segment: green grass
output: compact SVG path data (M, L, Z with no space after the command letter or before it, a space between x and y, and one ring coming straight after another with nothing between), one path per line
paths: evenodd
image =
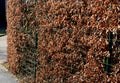
M2 64L4 67L8 69L9 67L8 63L6 62Z
M6 31L4 30L0 30L0 37L6 35Z

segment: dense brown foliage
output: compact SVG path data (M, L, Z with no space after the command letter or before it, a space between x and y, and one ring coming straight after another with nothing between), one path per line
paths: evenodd
M36 79L37 83L83 83L81 82L90 83L94 83L98 82L99 83L109 82L118 83L120 82L120 53L116 54L118 51L115 50L119 44L113 48L116 52L112 55L118 57L113 65L112 70L110 76L106 75L104 68L103 61L105 57L109 57L108 44L108 30L114 30L112 31L118 30L118 36L120 33L118 29L119 22L118 17L120 9L118 0L76 0L40 0L35 3L29 3L29 5L19 2L19 0L14 1L12 0L8 0L8 9L7 13L8 19L8 61L10 66L10 70L15 73L23 73L20 71L22 62L21 61L27 56L32 56L34 52L33 52L35 45L35 33L38 33L38 48L36 54L40 64L37 66L37 70ZM117 41L116 35L113 42Z
M35 40L35 31L36 29L35 24L34 11L35 11L34 9L35 3L31 3L27 4L29 5L25 4L25 2L17 0L16 1L12 0L8 0L7 3L8 3L7 10L7 20L8 28L7 26L8 43L8 57L9 69L12 73L17 74L23 75L27 75L27 73L25 72L27 68L32 67L30 66L34 64L29 65L26 63L26 59L28 59L32 57L34 57ZM29 80L32 82L31 80L33 79ZM30 76L29 74L28 76Z

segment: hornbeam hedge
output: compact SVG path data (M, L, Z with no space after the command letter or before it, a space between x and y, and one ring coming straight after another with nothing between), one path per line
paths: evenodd
M120 35L119 22L119 13L120 9L119 4L119 0L62 0L39 0L35 2L18 0L7 0L7 18L8 50L8 59L9 67L10 71L16 74L24 74L21 67L21 64L25 64L24 58L35 55L39 63L36 67L36 76L35 81L38 83L83 83L81 82L90 83L97 83L95 82L101 83L105 83L109 82L118 83L120 82L120 48L119 50L120 43L118 42L116 46L116 41L120 40L119 33ZM111 70L109 75L106 74L105 69L105 63L106 57L110 57L108 37L111 30L113 33L113 44L112 46L113 52L112 56L117 57L112 59L111 66L112 64ZM37 43L38 43L36 52L34 52L36 40L36 32L38 35L38 39ZM116 48L118 49L116 52ZM32 82L34 81L29 81Z

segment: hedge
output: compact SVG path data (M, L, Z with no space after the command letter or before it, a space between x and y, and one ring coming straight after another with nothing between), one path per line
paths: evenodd
M12 0L8 0L7 13L7 22L8 28L7 26L8 42L8 59L9 67L10 71L16 74L26 74L22 71L23 66L31 66L24 61L30 57L36 57L39 63L36 67L36 76L35 81L38 83L78 83L87 82L85 83L93 82L91 83L100 82L98 83L107 82L111 82L116 83L120 82L120 55L119 51L120 51L119 47L120 43L118 42L116 47L116 42L120 38L119 35L120 31L119 26L119 22L118 18L119 14L119 4L118 0L104 0L106 1L98 0L39 0L35 2L26 2L18 0L14 1ZM106 57L110 57L109 46L108 35L109 37L109 31L111 31L114 33L113 38L113 43L112 47L113 51L112 57L113 56L118 58L113 58L111 63L112 67L111 68L110 75L106 74L104 66ZM36 34L38 34L38 41L36 41ZM38 43L36 51L35 52L36 42ZM118 48L117 50L116 52L116 48ZM35 78L31 79L32 80ZM32 82L34 81L29 81Z

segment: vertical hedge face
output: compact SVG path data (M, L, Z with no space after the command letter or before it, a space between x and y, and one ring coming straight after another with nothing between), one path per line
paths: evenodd
M15 45L16 45L17 39L16 39L18 35L17 31L16 31L18 27L22 27L21 26L19 23L22 18L21 8L21 4L18 3L18 0L14 1L15 0L7 0L7 25L8 25L7 29L8 39L7 37L8 43L8 62L10 67L10 71L12 72L16 72L18 68L18 64L20 63L18 63L19 57L18 58L19 54L17 53L17 49Z
M34 6L34 2L33 4L32 2L28 4L22 1L18 0L14 1L15 0L8 0L7 3L7 20L8 28L7 26L8 42L8 62L10 67L10 71L14 73L22 73L21 67L24 63L24 59L26 59L26 57L31 56L33 55L33 51L35 46L35 32L36 28L34 24L35 24Z
M118 1L114 1L106 0L108 1L92 0L83 0L85 1L79 0L80 1L72 0L64 0L60 1L50 0L45 3L40 2L38 6L36 7L38 11L37 10L36 16L38 19L39 24L40 22L39 44L38 48L39 46L40 53L39 60L41 64L38 68L37 80L41 82L56 83L63 83L61 82L67 83L65 82L71 83L76 82L74 83L81 82L108 82L108 78L110 83L111 82L118 82L119 80L119 71L116 71L120 69L119 68L120 63L114 64L112 72L112 76L111 74L109 78L104 71L103 63L104 57L105 57L109 56L109 52L107 48L108 44L108 37L107 39L108 34L108 30L113 29L117 29L118 27L118 12L119 8L118 5Z
M120 59L119 57L116 59L117 63L114 63L111 74L110 76L107 76L104 70L103 63L104 57L109 57L108 44L108 38L107 38L109 30L118 30L118 13L119 9L118 0L111 1L111 0L102 1L100 0L56 0L45 0L47 1L40 0L34 4L29 2L29 6L18 1L8 0L8 8L7 12L8 26L8 61L10 66L10 70L13 72L22 73L22 69L20 72L21 66L24 62L25 57L33 55L33 51L35 46L35 33L38 33L38 37L39 39L38 44L38 48L36 54L40 64L37 66L37 70L36 79L37 83L64 83L91 82L119 82L120 74L119 75L120 70L119 65L120 65L119 61ZM113 56L120 56L119 54L115 55Z

